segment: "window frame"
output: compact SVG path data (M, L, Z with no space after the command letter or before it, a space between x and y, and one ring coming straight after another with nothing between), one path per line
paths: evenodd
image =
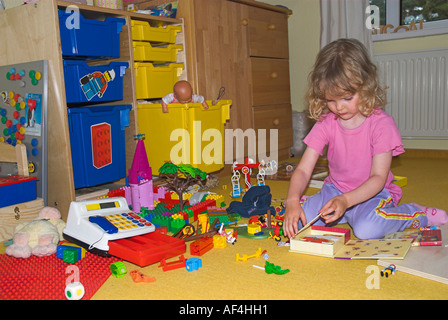
M423 29L420 29L420 24L416 22L417 30L411 31L399 31L395 33L391 33L389 28L389 32L385 34L380 34L378 29L377 35L372 35L372 41L381 41L388 40L409 38L425 36L432 35L444 34L448 34L448 19L438 21L424 22L423 25ZM385 0L386 6L386 24L391 24L395 27L400 26L400 0Z

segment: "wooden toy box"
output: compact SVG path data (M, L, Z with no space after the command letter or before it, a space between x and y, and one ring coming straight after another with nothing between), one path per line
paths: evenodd
M0 241L5 241L12 238L13 236L16 225L23 222L29 222L36 218L37 218L39 212L44 206L44 202L42 198L37 198L34 200L13 205L9 206L0 208Z
M350 238L350 229L337 228L317 226L312 226L299 233L296 237L290 241L290 251L292 252L305 253L315 255L333 257L345 244Z
M376 239L366 240L350 239L350 229L315 226L311 227L300 232L295 238L290 240L290 252L302 253L338 259L378 259L382 258L393 259L404 259L411 245L413 239Z

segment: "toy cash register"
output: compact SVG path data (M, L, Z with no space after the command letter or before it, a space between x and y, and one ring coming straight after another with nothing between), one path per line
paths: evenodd
M110 198L80 201L73 201L70 205L66 226L63 231L63 235L66 240L78 244L95 253L102 255L107 255L109 250L108 242L111 240L116 240L146 234L154 231L156 226L129 210L126 199L122 197L114 197Z

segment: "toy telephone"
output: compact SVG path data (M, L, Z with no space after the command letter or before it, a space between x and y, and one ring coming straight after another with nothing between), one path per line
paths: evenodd
M71 201L66 226L63 231L63 235L65 239L100 254L109 252L108 241L136 236L155 231L155 226L147 220L140 217L129 209L126 199L122 197L113 197L110 198L80 201Z

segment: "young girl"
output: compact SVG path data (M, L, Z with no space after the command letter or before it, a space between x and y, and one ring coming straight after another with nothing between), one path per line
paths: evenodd
M284 234L289 237L294 237L300 228L320 214L321 218L314 225L322 225L347 223L351 226L356 237L363 239L383 238L386 234L401 231L407 228L418 228L430 225L441 225L448 222L448 217L445 211L413 204L403 204L397 206L402 194L401 188L392 183L394 176L390 170L392 157L404 152L400 134L393 118L381 110L385 104L385 91L380 87L375 65L372 62L365 48L359 41L352 39L339 39L325 46L318 55L313 70L310 75L310 84L308 95L310 116L317 121L304 141L307 146L302 158L291 178L287 197L283 228ZM328 144L327 156L329 165L329 174L320 193L307 198L301 206L299 201L309 181L317 160Z

